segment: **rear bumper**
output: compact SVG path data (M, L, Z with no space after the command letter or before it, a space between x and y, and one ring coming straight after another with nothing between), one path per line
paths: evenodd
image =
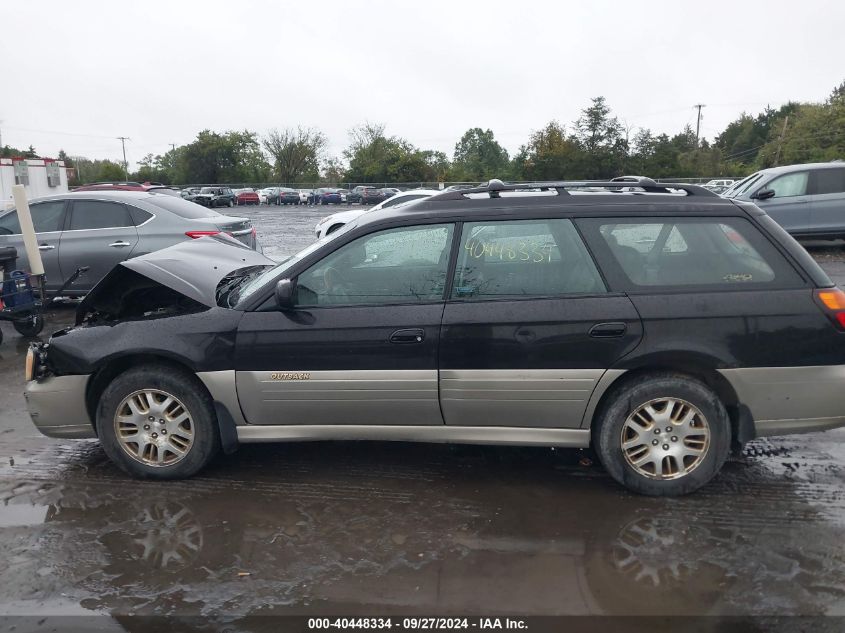
M37 429L44 435L50 437L80 439L96 437L93 425L89 417L85 401L86 388L89 375L74 375L53 377L30 381L26 384L25 395L30 416Z
M845 399L842 394L845 387L845 365L827 366L750 368L719 370L730 383L736 392L740 402L748 407L754 420L757 437L822 431L845 426Z

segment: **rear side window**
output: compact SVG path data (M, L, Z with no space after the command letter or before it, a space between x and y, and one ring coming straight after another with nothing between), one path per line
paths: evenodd
M115 202L88 200L78 200L73 203L69 230L80 230L110 228L129 227L134 225L126 206Z
M452 295L453 299L478 299L548 297L572 294L605 292L605 286L592 260L571 221L567 219L464 223Z
M134 224L137 226L140 226L153 217L153 214L134 206L129 205L130 214Z
M812 193L821 195L826 194L841 193L845 192L845 168L828 168L815 170L813 173L814 184Z
M764 288L803 287L802 280L789 263L756 228L743 218L699 219L685 219L623 220L622 219L580 220L591 240L597 240L597 247L622 274L620 285L629 288L681 288L687 286L722 288L759 287Z

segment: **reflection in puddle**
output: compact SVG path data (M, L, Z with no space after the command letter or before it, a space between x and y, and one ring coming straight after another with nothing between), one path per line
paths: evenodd
M271 608L307 612L315 605L357 605L395 612L526 614L819 614L842 602L845 576L840 546L842 532L784 487L759 486L754 495L734 491L730 473L715 488L688 498L667 500L631 496L612 486L598 469L563 467L540 451L486 451L432 447L322 445L249 449L205 477L183 482L129 482L108 465L62 483L38 481L0 484L0 559L13 562L0 573L0 585L9 590L0 607L36 596L46 604L70 598L94 612L165 614L262 613Z

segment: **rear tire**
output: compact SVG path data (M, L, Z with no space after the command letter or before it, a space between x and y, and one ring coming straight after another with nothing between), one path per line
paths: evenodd
M180 479L190 477L207 465L220 449L219 431L211 397L197 378L188 372L177 370L168 365L144 365L129 370L119 375L107 386L100 399L96 414L97 434L106 453L115 464L131 476L143 479Z
M597 414L594 429L594 443L599 459L609 474L619 483L637 493L653 496L677 496L691 493L708 483L720 470L729 453L731 437L730 423L725 407L713 391L696 379L678 374L661 373L645 375L624 384L613 392Z

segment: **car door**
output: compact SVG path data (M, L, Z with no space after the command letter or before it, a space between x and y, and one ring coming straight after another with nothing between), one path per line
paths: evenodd
M63 276L68 277L78 268L88 265L89 269L74 285L76 291L88 291L119 263L128 257L138 243L138 233L128 208L122 203L110 200L74 199L70 204L68 220L59 245L59 264Z
M296 309L284 311L273 308L246 313L238 327L235 362L238 397L249 424L411 425L443 424L438 400L437 357L447 266L454 230L453 224L434 224L381 230L347 242L297 276Z
M640 341L642 330L638 314L625 294L610 294L570 219L483 221L463 224L451 293L445 307L440 340L440 389L442 409L446 425L579 428L591 395L606 370Z
M778 176L760 187L757 191L772 189L776 195L767 199L755 199L754 202L764 210L788 232L799 235L813 232L810 217L810 199L808 193L809 171L797 171Z
M30 204L30 210L40 253L45 272L45 283L48 291L54 290L61 286L63 279L59 265L59 247L61 232L65 219L65 210L66 204L64 200L53 200ZM10 246L17 249L16 267L21 270L29 271L30 267L21 232L17 211L14 210L0 218L0 246Z
M810 212L813 229L821 233L841 236L845 235L845 166L840 167L820 168L811 170L809 188L810 194Z

